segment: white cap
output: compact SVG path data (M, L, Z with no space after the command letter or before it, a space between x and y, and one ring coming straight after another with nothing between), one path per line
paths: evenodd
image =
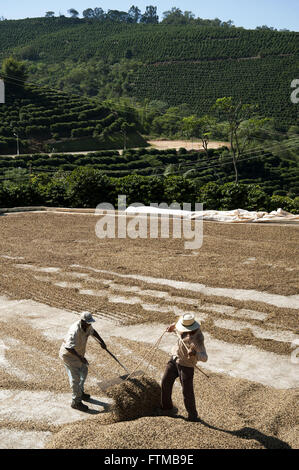
M197 329L200 328L200 324L196 321L194 315L192 314L184 314L178 321L175 326L177 330L178 331L182 333L192 331Z
M85 311L81 313L80 318L82 320L83 320L87 323L91 323L95 322L95 320L92 316L90 312L86 311Z

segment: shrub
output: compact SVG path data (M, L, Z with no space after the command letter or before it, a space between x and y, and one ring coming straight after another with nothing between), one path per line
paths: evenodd
M251 184L247 186L247 198L246 209L250 211L266 211L268 210L269 202L269 196L265 193L261 187L256 185Z
M36 191L36 187L29 183L9 183L11 182L5 184L5 185L0 192L0 207L10 207L25 206L38 205L43 202L40 194Z
M92 136L93 134L94 128L92 127L88 127L84 128L72 129L71 133L71 137L73 138L77 137Z
M221 186L213 182L209 182L200 188L196 198L196 202L199 202L203 204L203 210L216 210L220 207L221 201Z
M184 203L193 203L196 195L196 188L195 184L192 180L185 178L181 176L174 176L172 175L164 178L164 188L165 202L169 204L176 202L180 204Z
M111 196L112 188L108 177L102 174L102 172L89 167L79 167L72 172L67 179L69 184L69 191L68 196L72 207L91 207L95 208L99 203L108 202L115 196Z
M33 125L31 126L26 126L25 131L26 135L30 137L49 137L50 133L49 127L40 125L41 126Z
M294 200L286 196L273 195L270 199L269 208L270 211L275 211L280 208L291 213L296 213L296 210L298 210L298 205L296 209L297 200L295 205Z
M247 204L247 186L242 184L232 183L225 183L221 188L221 209L223 210L244 209Z

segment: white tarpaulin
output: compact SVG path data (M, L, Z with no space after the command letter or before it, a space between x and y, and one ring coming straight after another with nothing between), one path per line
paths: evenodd
M249 222L254 223L262 223L266 222L271 223L299 223L299 214L292 214L280 208L277 210L269 213L265 212L249 211L241 209L237 209L229 211L207 210L193 212L189 211L170 209L165 209L149 206L141 206L137 207L133 206L129 206L126 210L127 213L149 214L166 215L170 215L176 217L181 217L195 220L202 218L203 220L233 223L245 223Z

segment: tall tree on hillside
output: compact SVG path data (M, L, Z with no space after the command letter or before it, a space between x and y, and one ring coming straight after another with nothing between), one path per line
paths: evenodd
M197 137L198 119L195 115L189 115L191 116L184 117L182 120L182 130L185 135L190 139L191 137L192 141L192 149L193 147L193 139Z
M219 117L225 119L229 124L229 129L230 151L232 157L235 174L235 182L238 183L239 179L237 164L238 159L242 156L244 149L241 143L240 128L243 122L250 119L254 119L255 115L256 115L257 105L247 104L243 104L241 100L236 104L234 102L232 97L225 97L217 99L213 108Z
M104 10L100 7L95 7L93 11L94 11L94 17L99 20L103 20L105 18L105 14Z
M137 23L140 21L141 17L141 13L140 9L136 6L132 5L134 6L131 6L128 12L128 21L131 23Z
M19 89L23 87L27 78L27 74L25 64L11 57L5 59L2 63L0 74L1 77L9 88Z
M92 8L88 8L86 9L82 12L82 16L85 18L94 18L94 10Z
M258 26L257 25L256 30L265 30L272 31L276 31L278 30L273 27L270 27L266 25L261 25L263 26Z
M79 12L76 10L72 8L68 10L68 12L71 16L73 18L77 18L79 16Z
M208 157L208 146L212 133L212 129L216 122L215 118L208 115L202 116L204 117L199 118L193 115L183 118L182 123L182 128L190 138L199 138L202 142L202 146Z
M51 11L47 11L45 14L45 17L54 17L55 13L56 12Z
M195 18L195 16L193 12L189 11L184 11L184 16L187 20L187 22L192 22Z
M157 24L159 20L159 18L157 14L157 7L153 6L146 6L146 10L142 15L140 21L140 22L146 24Z
M115 10L111 10L109 9L106 15L106 19L110 20L114 22L127 22L128 20L128 13L123 11Z
M163 12L163 18L162 23L169 24L185 24L189 23L193 20L195 16L192 12L188 11L182 12L183 11L178 8L174 7L170 10Z

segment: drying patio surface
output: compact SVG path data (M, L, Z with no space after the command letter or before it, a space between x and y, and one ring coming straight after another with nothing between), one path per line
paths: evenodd
M127 431L131 448L180 448L180 439L158 440L159 433L168 425L174 426L174 435L192 431L191 448L249 448L298 447L298 361L294 360L294 349L299 343L298 308L298 226L270 225L235 225L207 222L203 224L203 246L197 251L185 250L183 239L98 239L94 230L100 216L53 212L35 213L29 212L0 215L0 402L6 405L0 409L0 448L9 448L13 443L23 447L111 447L109 433L116 437L115 448L123 448ZM202 325L209 361L201 366L211 379L196 372L195 386L200 422L188 423L184 420L185 412L179 384L174 387L174 400L179 410L179 418L149 416L128 422L114 423L110 410L111 400L102 394L97 384L99 377L105 379L122 372L114 361L90 339L87 348L87 357L91 365L86 386L94 398L89 415L70 409L70 392L66 374L58 355L60 344L70 324L78 319L78 312L89 309L96 318L96 328L113 352L130 370L134 369L170 323L186 312L193 312ZM176 340L172 334L166 334L150 363L141 363L147 373L160 382L170 351ZM143 441L145 427L149 429L150 440ZM75 440L72 429L80 430ZM85 441L84 428L90 438Z

